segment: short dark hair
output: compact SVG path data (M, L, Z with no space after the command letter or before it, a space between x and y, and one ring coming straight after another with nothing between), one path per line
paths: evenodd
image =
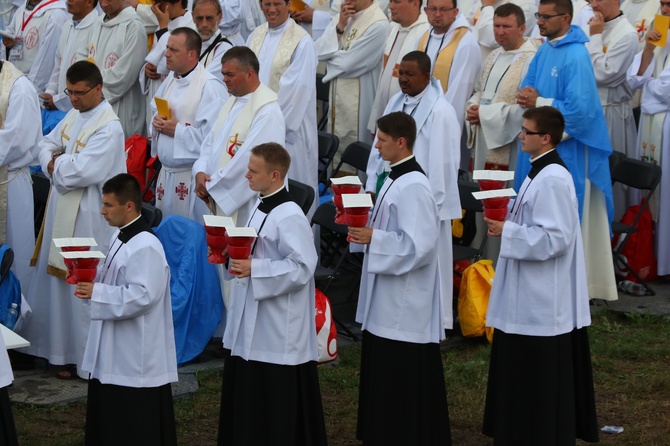
M194 0L192 6L192 12L194 11L197 5L203 4L210 3L214 5L217 12L217 13L222 14L222 8L220 3L219 0Z
M196 31L191 28L187 27L181 27L173 30L171 33L171 36L184 35L185 39L185 46L188 51L196 51L198 57L202 48L202 40L200 36Z
M544 106L527 109L523 114L523 118L535 123L537 132L550 135L552 145L556 146L561 142L565 127L565 121L561 112L556 108L549 106Z
M572 18L574 13L573 4L571 0L540 0L539 4L544 5L553 5L557 12L561 14L568 14Z
M397 112L393 112L381 117L377 121L377 129L390 136L395 140L401 137L405 138L407 147L410 152L413 152L414 142L415 144L417 130L415 121L409 114L399 111Z
M137 212L141 213L142 198L141 187L138 180L132 175L125 173L121 173L110 179L105 182L102 188L102 194L113 194L119 202L119 204L123 205L130 201L133 203Z
M458 8L457 0L452 0L453 6L454 8ZM429 0L427 0L426 4L428 7L428 4Z
M241 69L246 70L252 68L257 75L259 72L259 62L257 57L251 49L245 46L233 46L224 53L221 59L222 65L232 60L237 62Z
M525 24L525 15L522 9L517 5L513 3L506 3L496 8L494 12L494 16L504 17L508 17L512 15L516 16L517 25L521 26Z
M188 0L153 0L153 3L157 4L158 3L168 3L173 4L180 3L183 9L188 9Z
M89 87L95 87L98 85L103 85L103 81L101 73L98 67L93 63L86 60L82 60L74 63L68 69L66 73L66 80L71 83L75 84L82 81L86 82Z
M431 60L429 56L425 52L421 51L411 51L402 57L402 62L409 61L415 61L417 64L419 69L422 74L430 74L431 70Z
M264 143L256 146L251 149L251 154L259 157L263 159L270 170L278 170L283 180L286 176L290 167L291 161L290 155L284 147L277 143L271 142L269 143Z

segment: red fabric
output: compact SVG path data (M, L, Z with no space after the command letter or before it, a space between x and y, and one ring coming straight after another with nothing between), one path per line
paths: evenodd
M633 270L637 272L642 279L646 281L654 281L657 277L657 263L654 255L653 238L653 226L651 213L647 207L642 214L636 226L638 231L627 235L621 234L615 234L612 242L614 247L617 248L620 237L625 236L629 238L621 253ZM640 209L641 205L633 205L627 209L620 221L624 224L631 225ZM618 267L619 265L615 264L615 270L617 274L621 276L625 275L624 280L637 281L634 276L625 270L621 271Z
M337 329L333 318L332 318L330 301L324 293L316 288L315 300L316 314L315 319L318 345L319 363L329 362L337 358L338 354L337 345Z
M146 188L147 181L152 177L154 173L153 162L154 158L150 158L148 138L140 135L133 135L125 141L126 160L127 172L135 177L139 181L142 191ZM149 202L153 197L153 192L149 190L143 198L145 202Z

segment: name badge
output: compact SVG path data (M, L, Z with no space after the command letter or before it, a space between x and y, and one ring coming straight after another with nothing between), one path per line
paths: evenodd
M17 37L14 41L14 46L10 49L9 58L10 61L22 60L23 56L23 43L24 43L22 38Z

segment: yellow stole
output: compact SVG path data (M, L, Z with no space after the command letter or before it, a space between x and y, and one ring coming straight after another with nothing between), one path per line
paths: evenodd
M449 43L441 50L438 53L433 71L433 76L439 80L443 90L446 93L448 86L449 79L455 53L458 46L461 40L466 34L468 31L468 27L462 27L455 30ZM425 52L430 34L430 30L425 32L419 41L418 50Z

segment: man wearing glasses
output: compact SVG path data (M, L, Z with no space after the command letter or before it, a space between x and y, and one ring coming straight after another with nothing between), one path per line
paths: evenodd
M33 311L32 316L26 320L20 333L32 343L24 352L47 359L53 365L70 365L57 374L63 379L76 379L76 366L81 366L90 322L90 310L87 303L73 298L74 286L65 283L66 269L62 257L52 241L53 238L74 237L94 237L98 245L96 249L106 253L114 229L108 225L100 214L101 187L109 178L126 171L123 132L119 119L108 102L102 96L103 83L100 71L94 63L79 60L67 70L65 92L70 98L73 108L57 126L39 144L39 161L43 171L51 180L52 186L42 231L36 270L33 275L27 299ZM86 379L88 373L79 376Z
M522 83L516 102L524 108L551 106L558 109L565 117L565 131L557 150L572 174L579 203L579 209L587 268L590 298L613 300L618 298L612 262L601 261L611 256L610 233L609 227L614 212L608 158L612 151L606 123L598 93L592 63L585 44L589 39L579 27L571 25L573 8L571 0L541 0L536 16L540 33L547 40L537 52ZM519 151L514 186L518 190L530 167L528 154Z

